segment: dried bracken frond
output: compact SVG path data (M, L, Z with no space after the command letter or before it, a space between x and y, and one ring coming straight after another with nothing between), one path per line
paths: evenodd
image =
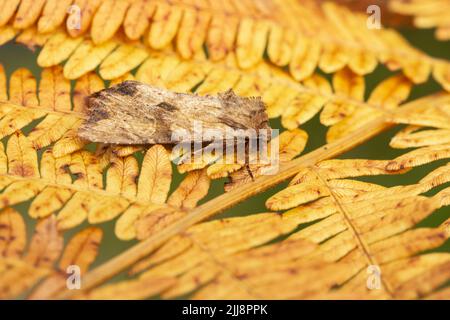
M167 298L183 295L198 289L193 297L206 299L279 298L346 298L350 296L361 298L410 298L425 297L449 279L448 266L450 255L446 253L415 255L420 252L440 246L449 236L447 222L436 228L409 229L440 206L440 195L429 198L417 195L430 187L420 184L391 189L356 181L332 179L322 181L322 187L328 192L318 196L322 198L313 202L315 198L304 198L305 204L283 214L269 213L254 214L250 216L209 222L192 227L179 236L173 238L147 259L141 261L133 267L132 274L151 268L140 275L138 279L155 280L162 277L176 277L176 282L167 290L161 290L163 296ZM366 270L369 266L381 269L381 290L374 290L366 285ZM418 279L429 277L437 272L443 272L442 276L425 287ZM421 265L415 275L402 276L403 269L413 265ZM290 234L289 239L270 245L272 239ZM357 162L351 160L347 160L346 166L358 168ZM298 226L313 222L313 224L296 232ZM312 172L322 175L319 167ZM381 166L381 163L370 163L370 166ZM306 181L298 185L307 186ZM283 281L287 276L291 280Z
M434 228L416 228L417 223L429 216L437 209L450 204L448 187L433 196L424 196L427 192L449 182L448 165L437 169L415 184L388 188L379 185L348 179L368 175L401 174L407 169L389 167L397 160L349 160L316 161L314 165L306 165L286 190L299 189L294 192L281 191L266 202L270 208L294 208L284 213L265 213L208 222L191 227L173 237L153 254L134 265L131 274L141 273L131 283L137 286L144 283L157 283L158 292L152 291L151 295L158 293L167 298L193 293L195 298L420 298L444 294L436 290L449 279L447 253L420 253L441 246L448 238L448 220ZM431 97L406 106L391 114L393 119L441 106L449 99L448 95ZM145 208L133 207L133 214L137 221L138 238L149 237L149 230L158 233L162 229L148 228L147 222L156 219L150 215L140 215ZM157 219L164 224L179 216L180 211L153 205ZM290 235L286 240L272 244L273 239ZM366 276L366 272L375 272L375 280ZM127 285L125 281L117 285L117 289ZM331 144L323 148L332 153ZM380 290L372 290L372 285ZM289 277L290 281L281 281ZM269 256L271 263L266 263Z
M332 160L321 162L314 166L304 168L296 177L288 188L268 199L267 205L270 209L281 210L294 208L282 214L261 213L245 217L207 222L190 228L166 243L152 255L136 264L130 272L137 273L144 271L139 277L140 281L168 277L177 278L176 282L168 289L160 290L163 296L169 298L187 294L195 291L194 298L212 299L316 298L422 298L431 294L450 279L448 268L450 255L446 253L419 253L441 246L450 235L447 221L437 228L413 228L422 220L439 208L448 205L448 189L444 190L431 197L421 195L450 181L449 166L440 167L415 184L389 188L369 183L345 179L369 175L398 174L404 171L393 171L392 164L401 161L401 157L392 161L384 160ZM375 271L380 277L378 291L372 288L365 273ZM273 244L269 242L281 235L290 235L286 240ZM299 231L295 230L305 224L309 224ZM434 161L438 157L430 157L428 161ZM407 272L409 266L416 271ZM290 281L281 281L289 276Z
M113 219L127 210L129 206L136 202L142 205L165 204L171 183L171 165L168 153L163 146L154 146L145 152L142 168L139 168L137 160L133 154L141 151L142 148L128 147L129 151L118 146L107 149L103 156L83 149L87 142L77 137L77 129L83 120L84 99L87 95L103 87L103 82L93 75L87 75L78 81L74 88L74 104L72 109L70 98L70 83L64 80L60 66L43 70L38 90L34 78L28 70L20 69L11 76L9 96L5 90L5 95L11 102L2 102L1 106L3 123L2 136L9 136L6 149L1 152L4 191L1 196L2 207L17 204L34 198L29 209L30 217L43 218L57 212L56 220L59 229L68 229L78 225L87 219L91 223L99 223ZM192 186L182 184L179 188L189 188L185 192L177 191L171 199L174 207L191 208L208 193L209 184L200 183ZM19 130L38 119L40 120L26 136ZM117 228L119 237L130 239L127 235L120 234L123 218ZM45 149L39 162L37 153L38 149ZM104 173L106 177L106 187L103 182Z
M281 116L283 125L291 130L305 123L322 110L321 122L326 125L331 125L327 139L332 141L357 129L380 114L397 106L408 97L412 83L400 74L383 81L374 89L367 102L361 101L364 90L363 78L346 69L335 74L333 80L334 94L327 80L315 74L301 85L284 78L280 78L276 72L268 66L257 69L253 75L205 63L193 62L183 62L174 56L155 55L147 60L136 74L136 79L153 85L156 84L178 92L189 92L194 89L196 93L203 94L216 93L231 88L241 96L261 96L266 105L269 118ZM44 69L39 87L39 104L46 110L51 109L54 115L37 126L33 138L38 139L35 147L42 148L56 141L55 154L61 156L81 149L86 143L72 133L81 125L77 119L84 118L85 96L104 88L103 82L95 74L88 74L76 81L72 109L67 98L71 88L68 82L57 80L62 78L60 67L54 67L50 69ZM10 101L23 106L38 105L36 94L36 81L26 69L15 71L10 82ZM21 128L32 121L45 115L43 112L25 112L17 128ZM28 87L26 94L20 92L24 86ZM57 130L48 133L48 127L53 127ZM8 128L4 135L10 133L13 128ZM158 74L158 79L153 78L152 74ZM66 112L63 117L57 111ZM58 139L63 139L64 143L58 143ZM59 86L51 85L57 81ZM67 112L71 113L70 118Z
M24 252L27 242L25 223L22 217L16 210L7 207L0 211L0 219L2 234L0 264L0 295L2 299L15 297L21 294L27 294L35 285L39 283L29 297L41 299L50 297L66 286L66 282L70 266L76 265L82 273L86 272L98 254L98 246L102 237L102 231L97 228L87 228L74 235L64 248L62 234L58 231L55 217L51 216L38 222L26 252ZM59 259L59 265L54 265Z
M57 212L58 228L62 230L72 228L87 220L94 224L114 219L123 213L123 217L118 220L116 230L118 237L122 239L130 239L136 236L134 225L140 216L145 217L145 222L140 223L141 229L145 228L147 236L184 215L183 211L195 207L196 203L208 194L210 174L214 179L225 176L231 171L227 167L208 170L192 171L170 198L163 211L154 211L154 204L165 204L171 183L171 165L168 152L161 146L154 146L146 152L140 169L134 154L141 153L142 147L125 147L116 146L108 148L101 154L91 152L84 149L88 142L78 137L77 131L85 116L85 97L93 92L103 88L104 84L96 75L88 74L79 79L74 86L73 107L70 100L70 83L63 78L63 69L57 66L42 70L41 80L38 86L32 74L27 69L20 69L13 74L9 82L10 86L4 97L11 99L2 103L3 120L2 137L10 136L3 159L3 165L8 171L4 183L4 187L8 186L1 195L3 206L16 204L33 199L29 211L30 217L43 218ZM281 160L286 161L301 153L306 143L307 136L305 132L297 129L291 133L286 132L281 135L288 140L281 140L282 149ZM30 124L34 126L26 137L20 130ZM45 149L39 165L37 154L39 149ZM140 208L141 214L136 216L136 208ZM103 174L106 174L106 187L103 182ZM201 172L198 183L195 177ZM236 164L234 171L242 166ZM185 172L194 170L185 168Z
M31 299L43 299L51 297L60 290L67 285L68 277L73 271L71 267L75 266L77 267L76 271L82 275L87 272L91 264L94 262L99 250L99 246L103 235L102 231L98 228L91 227L82 230L72 237L65 247L60 259L57 267L34 289L28 298Z
M443 41L450 40L450 26L449 21L450 1L446 0L415 0L411 1L397 0L388 0L388 8L395 13L414 17L414 25L419 28L436 28L435 33L436 38Z
M121 234L123 220L129 220L129 212L134 210L135 205L142 206L143 214L147 215L153 212L150 208L159 203L169 212L181 206L181 210L194 207L197 202L207 194L209 187L209 180L205 173L199 182L194 177L198 174L193 171L174 193L169 200L169 204L165 204L171 182L171 166L166 149L158 144L146 151L141 169L133 155L121 158L114 156L110 159L111 164L106 171L106 187L103 186L103 175L104 169L95 154L85 150L78 151L63 157L55 158L51 149L45 150L39 164L36 151L27 137L18 131L9 138L5 153L2 149L2 167L4 171L2 181L3 191L0 197L1 206L14 205L32 199L29 211L30 216L37 218L44 218L58 212L55 219L58 229L62 230L75 227L87 219L90 223L95 224L110 220L124 212L124 217L118 221L118 237L123 238L131 238ZM156 219L153 224L159 225L165 223ZM206 183L201 181L206 179ZM158 216L155 211L154 216Z
M129 280L103 286L90 291L86 294L79 297L80 299L103 300L122 300L143 299L157 295L162 291L168 288L174 283L174 279L170 277L162 277L157 279L148 279Z
M58 230L70 229L87 219L90 223L98 223L110 220L120 215L116 225L116 234L120 239L146 238L163 230L186 216L185 210L194 207L199 200L207 194L209 183L206 170L192 172L168 200L168 204L164 204L167 197L171 180L171 168L168 153L163 146L154 146L145 152L142 168L140 169L132 152L140 152L140 148L123 151L122 157L117 156L119 149L104 153L111 164L107 169L99 155L85 150L72 150L68 153L59 153L55 159L55 150L49 149L45 151L39 165L35 148L40 148L19 131L13 131L6 148L6 154L2 157L5 174L4 185L7 189L1 194L3 206L12 205L32 199L29 212L32 217L43 218L57 212L55 220ZM398 173L391 162L362 161L343 166L337 162L318 164L318 170L326 170L320 174L327 183L321 185L321 180L317 178L304 182L297 178L300 183L287 188L300 188L281 201L284 205L276 207L277 195L267 201L271 208L284 209L316 200L324 204L325 208L317 207L321 219L329 216L337 208L327 201L335 194L352 197L369 192L375 194L381 187L339 179L370 174ZM40 106L40 100L35 97L36 83L26 70L20 70L16 77L20 88L29 87L25 94L19 91L14 95L21 106L14 104L4 104L4 111L36 112L35 119L48 115L41 123L57 115L63 120L73 117L80 120L82 113L62 108L67 89L63 82L59 82L59 86L51 86L42 97L51 107ZM448 96L438 97L422 103L412 113L392 112L405 95L402 91L392 97L383 92L393 86L400 90L398 77L388 80L373 92L372 98L375 103L381 101L386 104L378 109L367 105L367 110L377 111L372 119L364 119L367 123L380 116L387 121L400 121L405 114L417 118L417 114L424 111L433 114L432 108L444 105L442 101L448 101ZM307 135L302 129L281 133L279 139L281 163L288 162L305 148ZM101 87L101 83L90 77L79 85L80 101L83 93L94 87ZM45 70L43 77L44 85L51 84L63 70L56 68L52 72ZM408 196L413 197L430 189L430 183L427 188L408 189ZM102 174L106 168L106 189L103 183ZM28 135L33 137L39 130L34 130ZM258 169L253 168L254 176L258 176ZM16 126L17 130L31 121ZM441 203L446 201L443 192ZM300 224L290 225L291 230ZM57 140L54 149L62 141ZM412 201L405 204L415 205ZM50 91L57 90L57 94Z
M410 45L395 29L366 27L367 15L333 1L295 0L244 1L162 0L0 0L0 46L8 42L3 51L20 44L32 51L40 69L20 67L14 71L4 58L0 65L0 279L0 298L144 299L149 297L216 299L449 299L450 256L448 252L450 189L450 95L446 92L431 94L415 100L431 77L446 91L450 91L450 62L430 56ZM79 129L96 123L103 112L86 97L96 94L99 104L116 97L104 95L127 87L128 79L159 88L151 94L181 93L208 102L221 92L236 92L236 99L258 103L258 112L251 110L245 117L260 124L258 116L266 112L274 133L267 146L268 163L263 155L250 152L250 143L245 145L245 159L235 152L225 155L211 151L213 144L202 144L200 151L191 151L168 140L150 140L147 121L138 124L144 129L139 141L127 139L112 141L108 127L99 140ZM448 39L447 0L388 1L387 7L403 15L414 16L417 27L436 27L437 38ZM390 141L393 155L388 157L383 151L359 159L344 153L393 126L397 129ZM220 212L265 190L262 202L269 212L257 213L242 210L216 218ZM128 247L111 258L101 244L103 228ZM182 120L213 116L207 102L199 113L186 115ZM71 272L81 273L82 287L78 290L65 290L74 284ZM314 127L319 123L326 127L326 136L318 136ZM158 134L163 135L168 124L158 120ZM97 255L102 254L102 264L90 271ZM177 100L177 109L187 104ZM231 112L224 118L236 120ZM121 279L107 280L120 273Z
M8 5L0 17L1 43L8 41L27 28L33 28L32 33L44 34L45 38L32 45L44 45L44 49L38 60L41 66L49 67L69 59L65 67L65 76L71 79L77 78L102 64L102 75L108 79L118 77L142 63L148 55L149 50L164 50L174 41L177 53L183 59L193 59L201 53L205 44L211 61L223 61L231 52L236 55L238 68L251 69L260 64L266 47L269 61L278 66L289 66L290 77L300 82L311 76L317 66L327 73L334 73L348 66L355 74L362 75L372 72L380 61L393 69L403 69L406 76L415 83L423 83L434 68L436 80L447 89L449 66L447 62L432 58L412 47L393 29L366 29L366 16L329 1L322 2L289 0L285 3L270 1L261 6L257 1L247 0L241 5L222 5L206 3L202 1L181 1L173 2L141 0L75 1L82 17L79 28L72 27L76 16L68 15L67 21L68 32L58 29L66 17L66 11L62 10L64 3L57 4L53 1L39 1L35 3L23 0L15 4L20 6L17 15ZM392 7L407 6L398 1L392 1ZM28 45L35 37L21 40ZM124 36L118 32L122 25L124 30ZM445 26L438 32L444 36ZM30 26L37 23L38 29ZM86 34L90 27L90 38ZM433 8L439 7L436 1ZM415 3L408 6L421 6ZM6 23L11 19L12 25Z
M450 119L449 107L450 97L446 95L436 101L432 100L419 106L415 112L397 112L398 116L391 117L390 121L411 124L407 128L399 132L392 140L391 145L396 146L399 140L407 143L399 147L414 147L417 142L410 136L422 133L426 133L420 141L419 148L404 154L392 160L331 160L320 162L311 167L305 168L296 175L287 188L268 199L266 205L272 210L284 210L319 199L326 203L325 198L334 198L338 195L351 196L352 201L356 201L360 195L355 191L361 189L361 183L349 184L342 185L338 179L363 176L401 173L408 169L441 159L450 158L449 145L445 140L432 139L432 131L441 132L442 123L448 126ZM429 179L425 178L416 186L407 187L408 192L419 193L426 192L440 184L446 183L445 178L438 180L434 179L432 184ZM416 132L425 121L428 130ZM383 199L387 198L389 194L382 191ZM433 117L440 121L432 121ZM406 188L399 187L399 191Z

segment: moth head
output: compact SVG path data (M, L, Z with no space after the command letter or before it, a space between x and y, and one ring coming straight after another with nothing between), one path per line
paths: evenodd
M269 138L270 139L271 128L270 127L268 117L266 111L266 106L261 97L242 97L238 95L231 89L230 89L222 93L219 93L218 96L221 101L223 106L229 109L230 117L235 112L239 112L241 115L245 114L251 124L250 127L258 131L262 129L267 130Z

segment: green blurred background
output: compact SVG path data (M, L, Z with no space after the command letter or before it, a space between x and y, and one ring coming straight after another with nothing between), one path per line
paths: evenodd
M342 158L391 159L405 152L405 150L396 150L389 147L389 140L402 127L396 127L379 135L366 143L342 155ZM32 52L25 47L11 42L0 48L0 61L9 76L14 70L20 67L28 67L38 79L40 75L40 69L35 62L38 52ZM432 30L401 29L402 34L416 47L433 56L448 59L450 58L450 42L440 42L435 40ZM119 241L114 234L114 220L100 225L104 230L104 237L100 249L100 253L93 267L108 260L136 243L135 241ZM389 186L414 183L435 168L448 162L444 160L435 162L410 171L402 175L369 177L361 180ZM239 204L215 217L219 218L257 213L266 211L264 204L267 198L285 187L287 182ZM317 116L302 127L309 135L309 140L304 154L324 144L326 128L321 125ZM415 86L409 99L412 100L442 90L431 77L427 83ZM386 68L380 65L372 74L366 77L366 97L379 82L391 74ZM420 226L437 226L450 216L450 209L444 208L437 211L427 219L420 223ZM223 184L226 180L222 179L214 181L208 195L201 203L213 198L223 192ZM27 213L29 203L16 206L19 211L23 213L27 221L28 232L30 236L34 228L35 220L28 218ZM172 185L172 191L178 184L183 177L174 169L174 179ZM72 236L75 232L85 227L88 223L84 224L72 230L68 231L65 235L66 240ZM450 242L448 241L437 250L450 252ZM278 118L270 122L273 128L282 128ZM125 274L123 273L114 278L116 280L124 278ZM433 194L445 187L449 184L433 191Z

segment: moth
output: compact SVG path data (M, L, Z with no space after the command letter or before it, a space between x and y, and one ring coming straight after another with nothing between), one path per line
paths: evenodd
M231 90L213 96L209 95L201 96L194 94L177 93L167 90L135 81L126 81L117 85L90 95L87 99L87 118L81 126L78 132L80 137L89 141L111 144L131 145L142 144L173 144L189 141L193 142L198 137L207 143L209 139L197 133L196 124L200 123L203 131L212 131L226 134L231 132L233 139L242 136L246 130L252 129L258 133L263 129L270 133L271 129L268 120L264 104L260 97L254 98L246 98L238 96ZM173 134L185 131L185 135Z

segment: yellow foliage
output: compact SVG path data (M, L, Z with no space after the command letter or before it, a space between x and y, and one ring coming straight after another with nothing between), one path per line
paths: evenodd
M428 228L417 225L437 210L450 205L450 164L437 166L417 182L389 187L362 181L361 177L400 174L435 161L450 158L450 96L444 92L406 103L413 88L433 77L444 90L450 91L450 62L432 57L411 46L396 30L366 28L366 15L330 1L296 0L243 1L159 0L0 0L0 45L12 40L33 50L40 46L37 63L42 69L39 77L24 67L12 72L0 64L0 203L0 298L23 296L33 299L68 297L86 299L142 299L158 295L164 298L185 297L209 299L404 299L449 298L450 253L434 251L450 238L450 219ZM94 145L78 136L78 129L85 119L87 95L130 79L176 91L207 95L232 89L242 97L262 96L269 119L280 118L283 131L272 139L268 152L275 151L280 169L267 176L270 165L246 163L234 156L230 164L217 154L203 155L199 164L184 161L190 153L170 154L171 145ZM445 0L389 1L388 6L393 12L413 16L416 27L436 27L436 36L442 40L450 38ZM406 125L391 138L390 147L409 149L392 159L332 159L393 125ZM98 254L103 231L93 226L82 228L64 244L63 233L84 223L92 225L115 220L115 235L122 240L138 240L137 244L92 272L88 270ZM268 196L265 207L276 212L256 213L221 219L212 219L218 212L292 177L290 183ZM309 133L300 127L317 116L327 128L327 144L305 155L298 157L308 146ZM81 291L65 292L66 270L75 263L87 275ZM395 72L367 92L365 77L380 64ZM24 219L13 207L29 202L28 215L38 221L29 240ZM216 179L228 177L224 194L201 204ZM375 267L380 271L379 290L371 290L367 273ZM126 268L131 278L107 285L103 281ZM72 4L81 8L80 28L73 28L78 13L66 9ZM177 184L171 161L178 157L183 160L175 167L183 177Z

